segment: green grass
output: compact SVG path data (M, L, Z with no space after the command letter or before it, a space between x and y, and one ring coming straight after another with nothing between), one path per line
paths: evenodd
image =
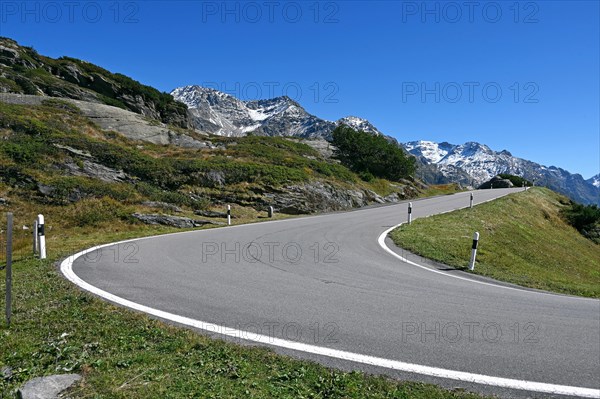
M547 189L536 188L514 194L473 208L416 220L410 225L404 225L392 232L391 237L398 246L417 254L464 270L468 265L473 233L478 230L480 237L475 273L524 286L562 293L596 298L600 298L600 246L582 236L561 217L560 211L568 203L567 199Z

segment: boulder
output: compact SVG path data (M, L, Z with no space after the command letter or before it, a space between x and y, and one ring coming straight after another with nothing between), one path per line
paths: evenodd
M64 391L81 379L81 376L77 374L66 374L62 375L55 375L44 377L35 378L27 382L17 393L17 397L21 399L58 399L60 393Z

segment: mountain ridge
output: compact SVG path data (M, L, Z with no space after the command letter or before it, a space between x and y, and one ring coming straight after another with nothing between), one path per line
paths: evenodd
M297 102L286 96L275 97L270 99L250 100L241 100L232 95L217 90L196 85L189 85L174 89L170 94L177 100L185 104L188 108L192 123L195 128L208 133L226 136L241 136L251 133L260 135L281 136L290 136L311 139L319 138L331 140L331 134L337 125L344 124L358 130L362 130L372 134L383 135L380 131L367 120L356 116L347 116L336 121L331 121L323 119L309 113Z
M542 165L535 162L512 156L508 150L495 151L486 145L471 141L460 145L451 144L447 142L437 143L432 141L420 140L402 144L406 150L420 159L424 163L437 166L439 171L448 179L475 186L479 185L499 174L505 173L517 175L532 181L537 185L543 185L568 196L577 201L590 204L600 204L600 181L597 187L593 183L596 177L586 180L579 174L573 174L559 167ZM466 180L461 172L465 172L471 180Z

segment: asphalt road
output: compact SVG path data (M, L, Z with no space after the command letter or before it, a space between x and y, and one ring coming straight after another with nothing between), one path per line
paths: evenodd
M600 301L546 293L471 279L466 273L427 268L402 261L385 250L378 242L379 235L407 219L407 203L349 212L183 233L137 240L97 249L75 259L62 265L63 273L84 288L111 300L177 323L203 328L216 335L274 346L280 351L346 369L359 369L386 374L398 378L410 378L510 397L517 396L550 397L553 391L600 398ZM469 192L456 195L413 201L413 219L465 207L469 202ZM519 195L520 188L475 191L475 204L512 193ZM470 247L472 237L464 237L466 248ZM553 390L557 386L566 386L565 390ZM407 256L420 265L419 258ZM293 346L287 342L306 344Z

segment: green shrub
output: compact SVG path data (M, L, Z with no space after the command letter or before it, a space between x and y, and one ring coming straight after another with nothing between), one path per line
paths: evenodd
M367 171L363 171L358 174L360 178L364 181L368 182L372 182L375 178L375 176L369 172Z
M583 205L572 201L570 205L562 210L562 214L570 225L571 225L586 237L600 244L600 208L596 205Z

